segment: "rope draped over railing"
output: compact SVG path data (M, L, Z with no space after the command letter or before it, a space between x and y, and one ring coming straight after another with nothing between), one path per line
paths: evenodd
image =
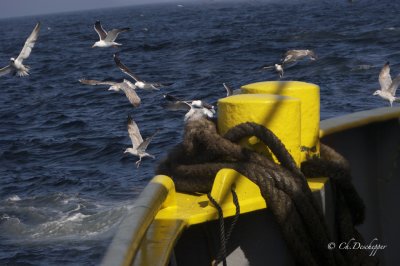
M310 160L302 164L301 170L297 167L295 162L280 140L268 129L258 124L247 122L230 129L224 136L219 135L215 124L206 118L186 123L183 142L177 145L160 164L157 170L157 174L164 174L173 178L177 191L190 193L197 192L206 193L210 192L216 173L223 168L231 168L247 177L260 187L261 193L280 227L287 245L296 263L300 265L353 265L353 262L375 264L374 258L362 250L344 251L336 249L330 251L327 247L332 238L325 221L320 204L314 198L305 177L327 176L332 178L336 194L337 206L338 231L339 239L348 240L353 237L362 243L361 238L353 226L362 222L364 218L364 205L351 184L349 172L344 159L332 150L325 146L321 147L321 158ZM278 160L280 164L275 163L271 158L240 146L238 142L244 138L254 136L266 145ZM331 160L341 158L337 163Z

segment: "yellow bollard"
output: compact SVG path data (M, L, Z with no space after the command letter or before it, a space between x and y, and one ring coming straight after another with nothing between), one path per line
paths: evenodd
M218 102L218 125L219 133L223 135L231 128L239 124L246 122L254 122L262 125L269 129L278 136L291 154L299 167L300 163L300 141L301 137L300 110L300 100L295 98L284 96L264 94L241 94L220 99ZM268 148L253 137L244 141L243 144L263 153L267 155L271 155Z
M245 85L241 87L243 93L256 94L262 94L260 93L280 95L292 97L300 99L301 103L301 143L300 147L301 153L301 161L307 160L307 156L319 155L319 132L320 110L320 101L319 86L314 84L296 81L267 81L265 82L259 82Z

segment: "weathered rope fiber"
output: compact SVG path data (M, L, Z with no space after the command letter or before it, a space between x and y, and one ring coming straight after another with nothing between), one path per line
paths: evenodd
M235 226L236 225L240 215L240 206L237 195L234 188L232 186L231 190L234 206L235 204L236 211L230 226L228 230L225 235L225 230L224 219L222 209L216 201L211 195L211 193L207 193L207 196L210 202L214 205L218 212L220 227L220 238L221 242L220 245L220 249L217 255L215 260L214 261L213 260L211 265L217 265L222 261L224 266L226 265L226 247Z
M358 242L364 243L364 240L354 226L364 223L365 217L365 205L351 182L350 166L345 158L328 146L321 144L320 149L320 158L313 158L302 163L301 168L304 174L310 177L326 176L329 177L333 188L336 213L335 211L337 236L337 243L347 242L353 238ZM349 265L374 265L378 264L378 260L374 257L370 257L365 250L353 249L343 249L342 253Z
M218 262L222 260L223 264L223 266L227 266L226 259L226 242L227 242L225 234L225 226L223 216L223 212L221 207L218 203L211 195L211 193L207 193L207 196L209 200L214 206L217 209L220 226L220 240L221 245L220 247L220 251L215 261L212 265L217 265L217 260Z
M331 239L321 207L314 198L309 188L304 175L279 139L269 130L254 123L243 123L229 130L223 137L218 134L214 123L205 119L187 122L183 142L175 147L157 169L157 174L163 174L173 177L177 191L193 193L197 192L206 193L210 192L216 173L223 168L231 168L246 176L260 187L261 193L268 204L268 208L273 214L281 229L287 244L295 260L298 265L346 265L350 262L347 255L343 256L339 250L328 250L327 246ZM277 164L265 156L252 151L237 144L239 140L251 136L255 136L266 144L281 164ZM344 174L337 179L342 181L338 182L337 189L340 193L342 210L343 211L350 198L357 198L353 187ZM346 220L350 226L341 226L342 238L346 239L347 236L354 235L354 221L362 221L363 215L362 211L355 215L355 219ZM349 206L348 210L359 209L359 203L354 206ZM304 169L317 167L311 163ZM349 196L348 191L353 191L355 195ZM345 211L346 217L353 212ZM330 177L331 173L325 175Z

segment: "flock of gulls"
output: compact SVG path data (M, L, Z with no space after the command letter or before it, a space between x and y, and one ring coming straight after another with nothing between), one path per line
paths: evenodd
M136 91L137 89L148 90L159 90L163 87L172 85L172 83L167 83L147 82L141 79L136 75L125 65L121 62L118 52L113 55L116 66L133 80L124 79L120 82L108 81L102 81L90 79L82 79L78 80L83 84L90 85L107 85L110 91L124 92L127 98L133 107L137 107L141 104L141 100ZM169 94L164 94L164 98L168 101L167 109L183 109L187 111L184 117L185 122L198 119L203 117L212 118L215 114L215 110L214 106L201 100L182 100ZM24 60L29 57L38 38L41 25L38 21L19 54L16 58L11 57L8 65L0 69L0 76L10 74L22 77L29 75L29 67L23 64ZM128 133L132 143L132 147L127 148L124 153L128 153L140 158L136 162L137 168L144 157L156 158L145 151L158 131L143 140L138 126L131 116L128 116L127 125ZM396 91L400 84L400 74L392 80L390 73L390 69L389 62L386 62L380 72L379 79L380 89L375 91L372 95L377 95L389 102L391 107L395 101L400 100L396 95ZM262 70L272 69L278 74L281 79L284 75L284 69L290 64L304 59L317 60L316 54L311 50L288 50L278 63L262 67ZM92 48L98 47L103 48L112 47L116 48L122 45L116 42L119 33L130 31L130 28L113 29L107 32L102 26L100 21L96 21L94 25L95 30L99 36L99 40L94 43ZM227 96L234 95L240 93L240 89L233 89L225 83L223 83Z

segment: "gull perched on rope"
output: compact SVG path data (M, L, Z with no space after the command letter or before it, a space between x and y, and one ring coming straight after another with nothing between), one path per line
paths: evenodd
M205 101L197 100L187 101L181 100L176 97L169 94L164 94L164 98L170 102L169 106L166 108L171 109L176 109L174 110L181 109L189 111L185 114L184 120L185 122L193 120L195 120L206 117L207 118L213 118L215 111L214 106L204 102Z
M141 101L135 90L136 86L129 81L125 79L121 82L105 81L89 80L83 79L79 79L79 80L82 84L91 85L108 85L110 86L108 90L111 91L117 91L115 92L123 91L130 102L134 107L138 107L140 105Z
M20 53L16 59L12 57L11 59L10 57L10 63L9 65L5 67L0 69L0 76L2 76L6 74L11 73L14 75L23 76L28 76L29 74L29 67L24 65L23 64L23 60L27 59L29 56L33 48L38 37L39 32L40 28L40 22L38 22L30 35L26 40L24 45Z
M379 81L381 89L374 92L373 95L377 95L384 99L388 100L390 103L391 108L392 106L394 101L399 101L400 99L400 98L396 97L395 98L396 91L400 84L400 75L398 75L392 82L392 79L390 73L390 69L389 62L386 62L382 69L381 70L379 76Z
M114 60L116 64L120 69L123 72L128 75L135 80L135 84L134 85L141 89L148 90L159 90L160 87L172 85L174 83L163 83L147 82L143 80L142 80L136 75L127 67L123 64L119 58L119 57L118 53L114 53Z
M143 139L141 135L138 127L136 123L132 118L131 116L128 116L128 120L127 125L128 133L132 143L132 147L128 148L123 152L125 153L129 153L131 154L139 157L139 160L135 162L135 163L138 168L141 162L142 158L147 157L155 158L155 156L150 154L146 152L146 150L149 144L155 135L157 134L158 130L151 136L147 138L143 141Z
M113 29L109 32L105 31L101 25L100 21L96 21L94 25L94 30L98 33L99 37L100 40L98 41L93 44L92 48L97 47L114 47L121 46L122 44L115 42L116 38L118 37L119 33L124 32L130 30L130 28Z

